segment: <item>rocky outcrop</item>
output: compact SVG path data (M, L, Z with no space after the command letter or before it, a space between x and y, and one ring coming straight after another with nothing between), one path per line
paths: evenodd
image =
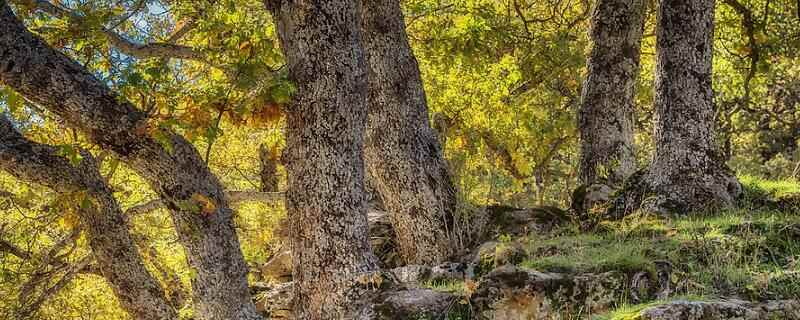
M562 315L583 315L596 314L609 308L625 294L626 286L625 275L615 272L575 275L544 273L511 266L504 266L494 270L482 278L470 300L474 310L474 315L477 319L508 320L544 320L558 318Z
M262 278L266 281L281 283L291 281L292 277L292 260L291 251L287 250L281 250L260 268Z
M432 282L462 280L466 278L472 278L471 270L468 265L461 263L448 262L432 267L421 265L411 265L388 270L398 282L409 285L418 285L427 282Z
M293 294L292 296L293 282L285 282L269 288L255 296L256 310L267 319L290 319L292 311L291 305Z
M635 319L640 320L733 320L770 320L774 319L791 320L800 320L800 301L794 300L772 301L761 303L755 303L737 300L707 302L703 301L676 301L644 309Z
M384 320L407 319L442 319L456 307L458 307L458 298L452 294L440 292L429 289L405 289L383 292L371 300L353 319L364 320Z
M515 238L527 235L530 233L541 233L550 231L556 226L562 223L570 220L567 212L558 208L546 206L522 209L505 206L491 206L484 209L486 217L487 228L483 239L494 239L501 235L510 236Z

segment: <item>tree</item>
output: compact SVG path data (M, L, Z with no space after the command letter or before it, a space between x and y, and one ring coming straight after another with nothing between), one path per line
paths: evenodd
M288 174L288 186L286 200L287 212L290 225L294 287L294 317L298 319L341 319L352 308L363 290L363 279L368 279L377 269L377 260L372 253L368 240L365 199L363 156L364 134L367 118L367 71L361 41L361 1L337 0L302 0L298 1L268 0L265 4L275 19L280 40L288 66L290 80L298 87L287 112L286 146L282 159Z
M587 63L588 73L583 89L578 117L581 140L580 180L586 185L601 182L617 187L636 170L636 163L633 140L635 99L639 70L641 40L644 26L645 4L643 0L598 0L595 4L592 16L591 36L592 44Z
M40 144L28 140L17 131L10 120L0 113L0 169L7 171L19 179L44 185L57 192L72 202L72 206L79 218L81 226L86 229L91 247L102 274L107 280L124 309L135 319L150 320L177 319L177 313L168 303L163 289L146 269L132 237L129 232L127 221L111 191L98 170L96 161L89 153L83 152L81 161L76 165L60 155L59 148ZM18 316L28 318L42 300L41 298L23 307Z
M640 206L658 212L684 213L718 207L731 207L742 188L725 164L724 158L715 144L712 81L712 62L715 0L686 1L682 0L668 0L659 2L657 33L657 60L655 86L655 103L656 117L654 137L655 143L655 154L648 170L638 177L630 184L631 190L627 193L626 212Z
M430 125L428 117L428 107L417 61L408 43L400 1L394 0L364 1L363 19L364 45L367 56L369 86L368 105L368 116L364 157L370 178L392 217L401 255L409 264L431 264L446 260L453 251L452 238L456 205L456 192L443 157L440 143Z
M0 81L35 103L42 106L87 136L90 141L114 153L140 174L166 203L195 275L192 286L196 314L202 319L259 319L249 293L247 282L247 268L242 255L232 219L232 213L220 182L209 170L197 151L187 140L171 131L152 126L148 122L147 115L119 97L79 64L53 49L42 40L30 33L16 17L6 2L2 0L0 4Z

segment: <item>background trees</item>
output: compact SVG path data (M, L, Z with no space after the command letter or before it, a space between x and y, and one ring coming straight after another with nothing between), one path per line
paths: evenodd
M30 30L100 81L148 119L148 147L170 155L178 138L177 151L196 149L178 171L211 172L219 181L203 185L201 194L220 202L221 218L218 230L237 233L241 246L240 285L247 269L251 282L261 279L255 269L275 252L273 228L286 214L282 203L223 203L221 192L256 190L269 182L270 190L287 190L286 168L276 167L277 180L261 179L259 155L276 158L287 145L285 112L302 89L290 80L272 18L261 1L105 0L101 1L11 1L15 12ZM445 128L443 151L463 204L557 205L565 208L579 180L578 110L589 64L592 1L472 0L433 1L411 0L402 3L410 48L417 60L429 111ZM797 52L800 42L796 3L790 1L740 0L716 2L713 71L713 120L723 155L737 174L781 179L797 174L797 109L800 75ZM54 294L36 310L36 316L66 318L125 318L105 279L96 275L98 265L82 260L92 250L77 216L64 209L70 198L4 172L0 174L0 298L14 303L0 305L0 312L13 311L26 284L33 279L44 284L34 289L36 295L68 278L59 294ZM113 141L99 146L96 140L110 139L116 136L73 129L82 120L65 117L63 96L51 96L44 104L5 82L0 86L0 108L13 120L27 139L56 147L60 157L80 161L80 147L92 153L131 226L131 236L139 247L143 262L184 317L194 312L189 286L204 276L188 265L186 253L175 248L192 233L171 219L178 210L164 206L162 198L174 205L192 194L186 190L170 200L166 186L150 188L154 179L172 182L171 173L142 171L158 161L134 161L118 154L104 152ZM654 151L656 27L655 3L646 2L632 133L638 167L645 167ZM415 108L408 118L425 119L417 88ZM129 125L113 118L112 132ZM45 78L51 72L32 72L30 76ZM213 181L210 174L203 172L201 181ZM244 295L230 294L229 298L245 301ZM153 202L155 210L138 210ZM123 104L109 99L103 105ZM57 258L64 264L44 263Z

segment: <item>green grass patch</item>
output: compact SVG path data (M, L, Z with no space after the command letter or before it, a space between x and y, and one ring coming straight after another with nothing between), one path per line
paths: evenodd
M421 283L421 287L428 288L437 291L450 293L458 295L463 295L465 290L464 289L464 281L456 280L438 280L436 281L428 281Z
M756 300L773 299L794 299L800 295L800 216L770 209L756 210L725 210L714 215L681 217L669 219L646 215L632 216L621 221L605 222L594 232L584 233L566 228L550 235L537 235L526 238L528 258L520 264L525 267L542 271L576 273L596 273L610 271L632 272L645 271L655 274L656 262L667 261L672 265L672 287L679 294L696 294L726 296L736 295Z
M680 300L687 301L709 301L708 297L696 295L687 295L683 296L678 296L667 299L653 301L646 303L630 305L631 304L624 304L616 309L604 314L594 316L592 320L638 320L642 317L640 315L642 311L648 308Z

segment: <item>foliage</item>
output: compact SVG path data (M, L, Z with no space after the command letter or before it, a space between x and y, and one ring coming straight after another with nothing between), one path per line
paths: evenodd
M526 240L531 258L522 265L550 271L599 272L612 269L653 271L655 260L674 260L684 293L735 293L760 298L797 296L797 214L800 171L800 64L797 59L800 37L796 3L790 1L734 0L718 1L713 79L720 147L743 183L742 210L718 213L712 217L663 220L643 214L604 224L593 234L581 234L569 227L554 235L536 235ZM591 0L411 0L403 2L410 40L420 65L433 123L444 122L445 154L461 189L462 208L501 204L523 207L546 204L566 207L576 183L577 143L575 113L585 75ZM258 190L258 147L264 145L276 156L284 149L283 112L298 87L288 79L272 21L260 0L187 1L183 0L51 0L71 13L60 18L37 9L34 1L10 1L32 31L90 70L132 104L150 116L148 130L157 137L169 128L191 140L228 190ZM32 256L26 260L0 249L0 301L0 318L10 318L24 285L44 270L62 276L42 262L53 255L73 264L90 253L82 233L67 246L51 253L49 249L81 228L73 213L76 200L0 173L0 239L16 246ZM79 161L78 146L103 159L100 168L124 209L158 198L148 185L121 162L97 148L59 119L0 84L0 112L10 115L28 138L60 147L63 156ZM131 229L149 268L172 296L186 296L192 277L169 215L161 210L130 217ZM39 309L37 319L126 319L101 277L82 273ZM237 207L236 220L245 259L253 267L263 264L280 245L272 231L285 214L282 204L247 203ZM636 142L639 162L644 165L652 154L653 90L655 63L655 1L648 1L637 102ZM110 31L135 44L164 43L192 48L196 58L140 57L108 40ZM459 283L427 284L443 290L459 291ZM190 300L181 301L182 314L191 315ZM52 285L59 277L51 277L43 285ZM43 284L33 290L42 293Z

